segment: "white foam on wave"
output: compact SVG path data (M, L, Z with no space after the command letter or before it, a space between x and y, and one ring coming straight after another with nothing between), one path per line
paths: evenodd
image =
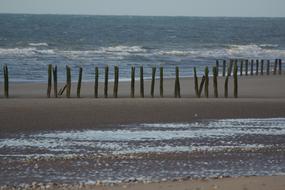
M16 56L23 57L23 56L27 57L41 55L39 54L44 55L44 54L47 55L56 54L56 52L52 49L38 49L34 47L30 47L32 48L10 48L4 49L6 48L0 48L0 55L3 56Z
M277 44L260 44L259 46L263 48L277 48L280 46Z
M29 46L49 46L48 43L47 43L41 42L43 43L29 43Z
M275 44L259 44L261 45L254 44L251 44L247 45L228 45L222 48L201 48L185 50L161 50L155 53L158 55L177 56L177 57L186 56L196 58L250 58L267 58L273 59L277 57L285 57L285 50L279 49L273 49L279 47L279 45Z
M43 49L39 46L48 46L48 44L40 43L30 43L29 45L33 47L21 48L0 48L0 56L8 56L21 57L25 56L26 57L30 57L44 55L52 55L70 58L82 58L86 57L103 56L108 56L108 58L113 58L117 59L122 58L125 56L127 56L135 54L143 54L146 56L150 54L147 54L147 50L142 47L138 46L118 46L106 47L96 48L88 50L69 50L47 49Z
M109 59L123 59L129 56L136 55L146 57L166 56L177 57L204 58L208 59L225 58L263 58L270 59L281 58L285 58L285 50L275 48L280 47L276 44L263 44L233 45L227 45L223 47L217 48L199 48L187 49L183 50L175 49L166 50L156 49L148 50L140 46L125 46L121 45L117 46L104 47L96 48L88 50L69 50L47 49L43 49L36 46L42 46L49 45L42 43L34 44L32 43L34 47L22 48L9 48L11 49L0 48L0 55L13 56L27 56L52 55L71 58L83 58L103 56Z
M146 52L146 50L139 46L115 46L111 47L104 47L100 49L104 52L121 52L136 53L142 53Z

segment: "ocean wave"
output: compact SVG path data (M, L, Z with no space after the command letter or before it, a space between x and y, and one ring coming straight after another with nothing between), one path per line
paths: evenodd
M41 43L29 43L29 46L49 46L48 43L43 43L45 42Z
M165 50L161 49L149 49L139 46L115 46L95 48L90 50L62 50L56 49L35 47L19 48L0 48L0 56L15 57L27 57L50 56L57 56L70 58L75 59L81 59L93 57L103 57L109 59L123 59L130 56L150 57L155 60L160 58L164 56L175 57L184 57L192 59L216 59L223 58L221 59L234 58L255 58L266 59L285 58L285 50L273 48L279 46L272 44L249 44L247 45L232 45L210 48L212 47L197 48L181 50L179 49L169 49Z
M263 44L259 45L255 44L251 44L247 45L230 45L219 48L203 48L184 50L161 50L155 53L158 55L163 56L165 56L188 57L195 58L268 58L285 57L285 50L279 49L273 49L273 47L278 47L278 45L270 44Z
M115 46L111 47L104 47L99 49L102 50L104 52L120 52L135 53L145 53L146 51L147 50L140 46Z
M177 50L174 50L170 51L159 51L158 54L161 55L177 56L186 56L193 55L195 54L195 50L191 51L193 50L187 51L181 51Z
M55 54L55 51L52 49L46 49L44 50L33 47L34 48L10 48L4 49L6 48L0 48L0 55L13 56L33 56L41 54L43 55L44 54Z
M277 44L260 44L259 46L263 48L277 48L280 46Z

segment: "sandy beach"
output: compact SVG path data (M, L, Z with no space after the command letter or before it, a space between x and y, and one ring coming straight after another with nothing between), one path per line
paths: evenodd
M146 98L139 98L139 84L136 84L136 98L129 98L130 82L121 82L119 86L119 99L110 98L106 99L102 98L103 86L101 82L99 92L101 97L97 99L93 98L93 83L83 83L82 90L82 98L76 98L66 99L63 95L63 98L46 98L46 84L28 83L11 83L10 99L0 98L0 108L1 132L13 132L26 130L59 129L78 129L98 127L108 124L148 123L159 122L190 122L207 119L238 118L285 117L285 88L281 88L285 82L284 75L277 75L273 76L244 76L239 79L239 99L232 98L232 80L230 80L229 93L229 99L223 98L223 84L224 78L219 77L219 90L220 98L213 98L212 81L210 78L210 98L207 99L203 97L199 99L195 97L194 92L193 80L190 78L181 79L181 91L182 99L177 99L173 98L173 85L174 81L171 79L166 80L164 89L165 98L159 98L159 86L157 81L155 98L150 98L148 89L150 81L145 81L145 89ZM76 91L76 84L73 84L73 91L72 96L75 97ZM109 94L112 98L112 82L110 82Z
M146 184L125 184L117 186L111 187L96 187L96 189L103 190L113 189L116 190L130 189L137 190L154 190L161 189L170 190L174 189L181 190L221 190L246 190L244 189L251 190L283 190L285 186L284 180L284 176L275 176L271 177L243 177L235 178L215 179L193 180L183 181L169 182L165 182ZM84 189L92 189L92 187L87 187Z
M181 86L182 98L178 99L173 98L174 81L170 79L165 80L165 98L159 98L158 80L156 84L155 98L149 98L149 91L145 90L146 98L139 98L139 83L136 81L136 98L129 98L130 82L121 82L119 88L119 99L112 98L112 82L110 82L109 91L110 99L102 98L103 83L100 83L100 99L93 98L93 83L85 82L82 87L82 98L75 98L76 82L72 87L72 98L68 99L64 97L46 99L46 84L36 83L11 83L10 99L0 98L0 137L4 140L10 136L15 136L16 140L34 133L40 135L44 131L60 131L67 132L71 130L106 130L109 126L114 128L119 125L134 125L144 123L185 123L202 122L220 119L269 118L285 118L285 88L282 88L285 78L281 75L274 76L244 76L239 78L239 98L234 99L232 93L232 80L230 80L229 95L228 99L223 98L223 84L224 78L219 77L219 90L220 98L213 98L212 80L210 78L210 98L195 98L192 78L181 78ZM98 165L98 161L90 155L82 158L77 156L67 159L63 157L53 159L45 158L39 160L34 158L16 160L11 162L7 160L5 156L10 154L8 147L4 146L2 151L4 158L0 163L0 170L11 173L32 169L33 175L37 175L38 168L42 169L41 172L45 172L52 168L60 168L64 162L63 171L72 171L70 174L80 168L80 172L96 171L96 167L105 172L110 166L114 172L127 171L115 167L128 161L133 168L144 162L155 169L156 162L160 163L169 162L167 170L171 171L171 167L175 168L178 161L192 167L189 163L209 163L209 168L214 167L221 168L221 165L226 164L228 169L240 167L234 163L244 162L248 164L243 166L242 174L247 173L246 167L257 168L264 165L266 170L271 171L276 166L270 164L270 160L274 160L275 164L282 167L276 170L282 176L249 177L197 180L184 179L179 181L166 179L158 183L154 183L150 181L145 184L138 180L138 183L122 183L104 186L88 185L88 183L81 185L66 185L59 183L54 186L47 183L44 187L56 188L81 189L166 189L234 189L250 189L257 190L261 189L280 190L285 188L282 166L281 164L284 159L283 136L279 135L275 142L272 141L273 136L267 136L260 132L261 137L254 139L250 136L240 136L238 142L249 142L253 145L264 142L264 147L254 148L229 148L218 150L214 154L201 151L196 154L191 153L185 155L178 153L164 155L160 153L152 155L147 153L140 155L140 159L132 158L126 158L119 156L111 159L107 157L101 158L102 163ZM213 144L224 141L208 138L206 142ZM30 184L34 180L25 177L24 173L19 176ZM27 186L35 189L43 185L34 182L34 186ZM178 140L177 143L188 145L187 141ZM145 88L149 89L150 81L145 81ZM24 149L26 153L33 153L33 150ZM87 163L91 165L87 168L83 165ZM215 165L215 160L221 164ZM227 143L237 140L234 138ZM40 151L46 150L41 146ZM79 165L74 168L75 162ZM8 181L10 176L5 176ZM171 143L167 139L165 143ZM21 141L15 143L21 144ZM195 170L199 171L199 167Z

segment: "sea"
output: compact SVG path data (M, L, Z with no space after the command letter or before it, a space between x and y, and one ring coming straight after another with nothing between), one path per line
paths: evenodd
M240 18L218 17L163 17L141 16L99 16L77 15L40 15L18 14L0 14L0 66L8 64L10 80L18 82L43 82L47 80L47 72L48 64L58 65L58 80L65 81L65 65L70 65L72 69L72 80L77 80L79 67L83 66L83 81L94 81L95 66L99 66L100 80L104 77L104 67L108 65L110 69L110 80L113 80L113 68L116 64L120 69L120 80L129 80L131 66L139 67L143 65L145 72L145 78L151 77L151 68L163 66L165 77L170 78L175 75L175 66L180 66L180 75L185 77L193 75L193 67L197 67L198 73L202 74L205 66L213 66L217 59L285 59L285 18ZM136 78L138 75L139 69L136 69ZM0 77L3 72L1 66Z

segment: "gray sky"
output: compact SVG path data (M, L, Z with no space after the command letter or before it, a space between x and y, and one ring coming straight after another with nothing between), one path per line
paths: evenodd
M155 16L159 15L172 16L227 16L272 17L285 17L285 0L0 0L0 13L25 13L48 14L85 14L108 15L151 15Z

